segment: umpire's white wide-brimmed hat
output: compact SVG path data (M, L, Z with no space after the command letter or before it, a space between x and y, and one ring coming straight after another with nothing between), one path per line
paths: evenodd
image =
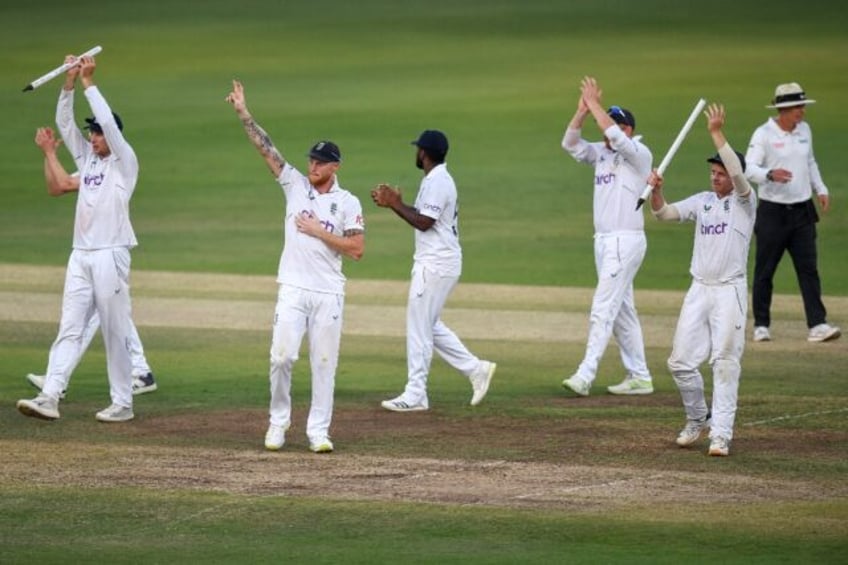
M766 108L783 108L811 104L816 102L815 100L807 99L804 91L799 83L791 83L781 84L776 87L774 98L771 105L767 105Z

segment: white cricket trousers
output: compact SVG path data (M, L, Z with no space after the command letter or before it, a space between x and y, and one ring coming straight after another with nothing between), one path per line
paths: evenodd
M280 284L274 317L270 355L270 424L288 428L291 421L291 386L293 366L299 357L299 351L304 335L308 332L309 352L311 372L311 404L307 422L306 434L311 442L318 442L328 437L333 411L335 374L337 368L343 321L344 295L316 292L288 285Z
M622 362L627 372L635 377L651 379L646 362L643 336L635 305L633 281L645 256L647 244L644 232L634 231L595 235L594 242L595 262L598 280L591 307L586 351L577 373L584 381L590 384L595 380L599 364L611 337L614 336L619 346Z
M721 437L732 440L741 370L740 363L744 348L747 307L747 281L743 278L732 283L717 285L707 285L694 281L686 294L675 333L673 349L667 364L680 392L687 418L691 420L703 419L709 412L705 401L704 382L698 367L708 359L713 371L712 420L709 437Z
M73 249L69 259L64 288L61 319L58 335L51 349L43 393L56 399L67 388L75 362L79 357L85 331L95 313L99 318L105 347L111 402L124 407L132 407L132 366L129 349L132 332L131 325L131 302L129 289L130 251L126 248L109 248L91 251Z
M51 373L51 367L63 367L57 371L63 373L67 371L69 380L100 327L100 317L95 309L84 331L77 350L71 353L66 347L62 354L72 354L68 359L61 358L55 347L51 347L48 359L47 373ZM141 340L134 322L130 319L130 337L129 344L132 367L132 376L137 377L146 375L152 371L146 359Z
M458 281L459 276L443 276L421 264L416 263L413 267L407 307L407 348L408 380L404 394L405 399L412 404L428 404L427 391L427 380L434 350L450 365L468 378L480 364L480 360L468 350L455 333L441 321L440 316L447 299Z

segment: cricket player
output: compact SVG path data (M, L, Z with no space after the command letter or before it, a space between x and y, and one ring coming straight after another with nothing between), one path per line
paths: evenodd
M480 359L470 352L455 333L443 323L440 317L445 302L460 278L462 266L462 251L459 243L457 189L445 163L449 145L444 133L437 130L426 130L412 144L416 146L416 166L425 172L413 207L403 203L400 189L381 183L371 193L372 199L378 206L392 209L403 220L414 228L415 236L412 278L408 294L407 315L407 383L402 394L380 404L387 410L398 412L424 411L429 409L427 381L434 350L449 364L469 379L472 389L471 406L479 404L487 393L496 368L496 363Z
M130 220L129 203L137 182L139 167L135 152L123 136L122 125L94 83L95 61L93 57L82 57L67 73L57 106L57 127L80 172L74 228L73 249L69 259L65 284L59 333L50 354L66 361L51 368L46 377L41 393L33 400L19 400L16 407L25 415L51 420L59 419L58 403L60 395L67 387L72 367L70 361L80 349L84 332L95 312L99 317L105 345L111 402L110 406L96 414L98 421L121 422L133 419L132 367L128 344L131 333L131 308L129 282L130 250L137 242ZM78 78L95 117L86 119L90 137L87 141L73 119L74 88ZM75 58L69 55L65 63L74 62Z
M643 214L635 208L651 170L652 154L635 134L635 118L630 111L614 105L605 111L601 104L601 88L593 77L585 77L581 83L581 91L576 112L569 124L562 141L562 148L579 162L593 166L595 170L593 212L595 233L594 238L595 262L598 280L590 311L589 332L585 355L576 372L562 383L563 387L580 396L588 396L600 362L611 336L615 336L626 373L625 379L619 384L608 387L608 393L624 395L642 395L653 393L652 377L646 364L643 336L634 301L633 281L644 258L647 246ZM581 137L582 124L589 115L593 116L604 137L604 142L589 142Z
M745 158L730 147L722 131L725 120L724 106L713 104L706 109L707 128L719 153L709 159L712 190L698 193L678 202L667 204L662 193L663 179L654 170L649 181L652 187L651 206L655 216L662 221L695 222L693 253L690 268L692 282L681 309L668 366L682 397L687 422L675 442L683 448L698 441L703 430L710 427L709 456L727 456L732 438L741 368L740 362L744 348L747 307L747 260L756 215L757 197L745 177ZM703 379L698 366L708 360L713 369L713 391L711 411L706 405Z
M68 174L56 155L56 151L61 143L50 127L43 127L36 130L35 144L44 152L44 173L49 195L58 195L79 190L80 181L78 173ZM132 395L138 395L157 390L157 385L152 371L146 359L141 341L134 323L131 319L131 336L129 344L132 366ZM59 359L52 347L49 356L47 373L51 372L50 365L69 363L68 373L72 374L100 327L100 320L96 310L91 317L84 331L77 350L72 353L72 357L68 359ZM39 390L43 389L46 375L29 373L26 378L28 382ZM63 399L67 391L61 391L59 398Z
M332 452L334 448L329 435L334 399L334 388L342 328L345 278L342 272L342 256L359 261L365 250L365 227L361 205L357 197L339 186L336 174L342 161L338 145L330 141L317 142L309 152L308 175L303 175L285 160L268 135L253 118L246 105L243 85L234 79L233 89L226 99L234 108L249 139L259 152L282 189L286 202L284 225L284 245L279 265L277 281L279 285L270 352L270 422L265 438L265 449L276 451L283 446L291 418L291 390L292 371L304 334L308 332L309 352L312 375L312 399L306 429L310 450L316 453Z

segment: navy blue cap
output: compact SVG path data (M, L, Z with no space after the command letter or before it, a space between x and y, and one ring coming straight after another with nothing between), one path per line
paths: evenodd
M447 154L449 147L448 140L444 133L438 130L424 130L417 140L411 142L411 144L423 149L430 151L443 157Z
M712 163L718 164L727 169L723 162L719 154L717 153L712 157L707 159L707 162ZM745 171L746 167L746 163L744 155L736 151L734 151L738 158L741 164L743 172Z
M629 110L616 106L611 106L607 112L607 113L613 120L617 124L627 125L634 129L636 126L635 118Z
M308 157L321 162L341 162L341 155L339 147L334 143L330 141L319 141L309 151Z
M88 124L84 127L90 131L96 133L101 134L103 133L101 125L97 122L95 117L88 117L90 118L85 118L85 122ZM113 117L118 127L121 132L123 129L123 124L121 119L118 114L113 112Z

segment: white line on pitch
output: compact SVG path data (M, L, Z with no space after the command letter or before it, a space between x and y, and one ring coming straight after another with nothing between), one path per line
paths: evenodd
M794 415L786 415L768 419L741 424L744 426L752 426L787 420L792 420L814 416L838 413L848 412L848 408L842 408L840 409L805 413Z

